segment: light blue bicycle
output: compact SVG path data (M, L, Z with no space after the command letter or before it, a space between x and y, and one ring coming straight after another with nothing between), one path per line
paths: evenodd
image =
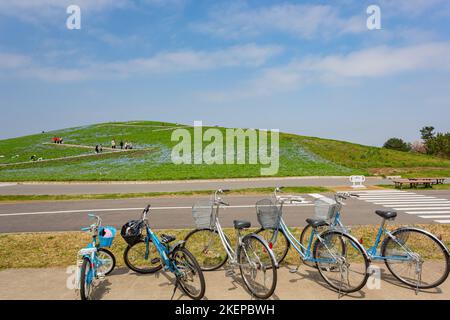
M96 222L88 227L82 229L82 231L88 231L92 236L92 241L84 248L79 251L77 261L76 288L79 292L82 300L89 300L93 298L93 289L96 285L96 281L103 279L107 275L111 273L115 266L116 262L115 257L112 252L104 248L111 246L117 230L111 226L101 227L101 217L89 213L89 218L96 219Z
M121 235L128 244L124 252L124 260L127 266L132 270L136 272L145 274L154 273L163 268L175 275L176 279L175 287L173 293L173 295L178 287L187 295L194 300L198 300L203 298L205 291L205 280L201 269L197 261L190 251L184 247L184 241L180 241L171 246L170 243L174 241L176 237L169 235L161 235L161 239L153 232L148 223L148 214L150 210L150 204L143 211L142 220L133 220L129 222L122 227ZM143 230L147 233L145 235L141 234Z
M256 203L257 217L262 229L257 231L269 244L277 258L278 263L282 262L291 246L296 250L303 261L314 264L325 282L340 293L350 293L360 290L366 283L369 276L368 269L370 263L369 258L365 250L357 240L346 232L330 229L321 229L328 224L323 219L305 219L311 229L310 237L304 245L296 239L287 226L282 217L282 208L284 203L303 202L302 198L292 196L278 197L276 192L281 190L277 188L275 193L276 200L266 199L261 200ZM296 272L298 268L290 271ZM345 246L348 242L351 246Z
M450 258L449 251L445 244L434 235L427 231L419 228L405 226L391 231L386 228L386 222L395 220L397 213L393 211L376 210L374 213L383 218L373 245L366 250L372 261L384 261L386 266L393 276L406 285L415 288L417 293L419 289L428 289L436 287L443 283L448 277L450 270ZM328 203L333 202L331 210L325 214L327 228L331 230L340 230L344 232L350 232L348 228L342 223L341 218L342 201L350 197L358 197L358 194L344 193L335 193L334 200L327 198L320 198L316 200L316 206L326 202ZM306 243L311 235L312 228L308 225L302 232L300 239L300 243ZM345 249L350 248L346 244Z

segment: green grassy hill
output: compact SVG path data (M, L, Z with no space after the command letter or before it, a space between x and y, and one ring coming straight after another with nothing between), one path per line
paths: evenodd
M61 130L0 141L0 181L48 181L63 180L67 181L82 180L154 180L253 177L260 177L260 165L174 165L171 161L171 150L176 143L171 141L172 130L180 126L179 124L145 121L137 121L122 123L108 123ZM430 156L400 152L339 141L281 133L280 138L280 168L278 176L348 175L353 174L400 174L404 176L450 176L450 161ZM53 136L64 137L64 144L87 146L94 146L98 144L108 147L112 139L132 142L134 147L133 152L121 152L96 154L90 149L49 144ZM43 158L43 162L30 162L31 155ZM193 127L187 127L191 132Z

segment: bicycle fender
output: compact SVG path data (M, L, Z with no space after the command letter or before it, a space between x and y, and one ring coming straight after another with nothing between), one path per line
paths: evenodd
M174 253L172 252L179 248L184 247L185 242L186 241L183 240L179 241L172 246L170 247L169 254Z
M268 244L266 240L264 238L257 234L252 233L245 236L244 237L242 240L243 241L247 238L254 237L256 238L266 245L266 246L269 250L268 249L269 254L273 260L276 268L279 268L278 262L274 254L272 249L270 249Z

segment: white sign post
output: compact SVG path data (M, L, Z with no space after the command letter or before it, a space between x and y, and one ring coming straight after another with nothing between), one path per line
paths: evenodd
M353 175L352 177L351 175L349 179L352 184L352 186L351 187L355 189L360 188L367 188L362 184L364 183L366 179L365 176L359 175Z

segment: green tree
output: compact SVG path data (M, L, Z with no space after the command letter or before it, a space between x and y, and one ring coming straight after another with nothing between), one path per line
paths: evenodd
M426 143L427 153L438 156L443 157L450 157L450 132L446 132L448 133L437 133L433 138L429 139Z
M421 136L421 137L424 141L425 142L431 139L435 136L434 129L436 129L432 126L425 126L420 130Z
M404 151L407 152L411 150L411 145L408 143L399 138L390 138L384 143L383 147L389 149L400 151Z

